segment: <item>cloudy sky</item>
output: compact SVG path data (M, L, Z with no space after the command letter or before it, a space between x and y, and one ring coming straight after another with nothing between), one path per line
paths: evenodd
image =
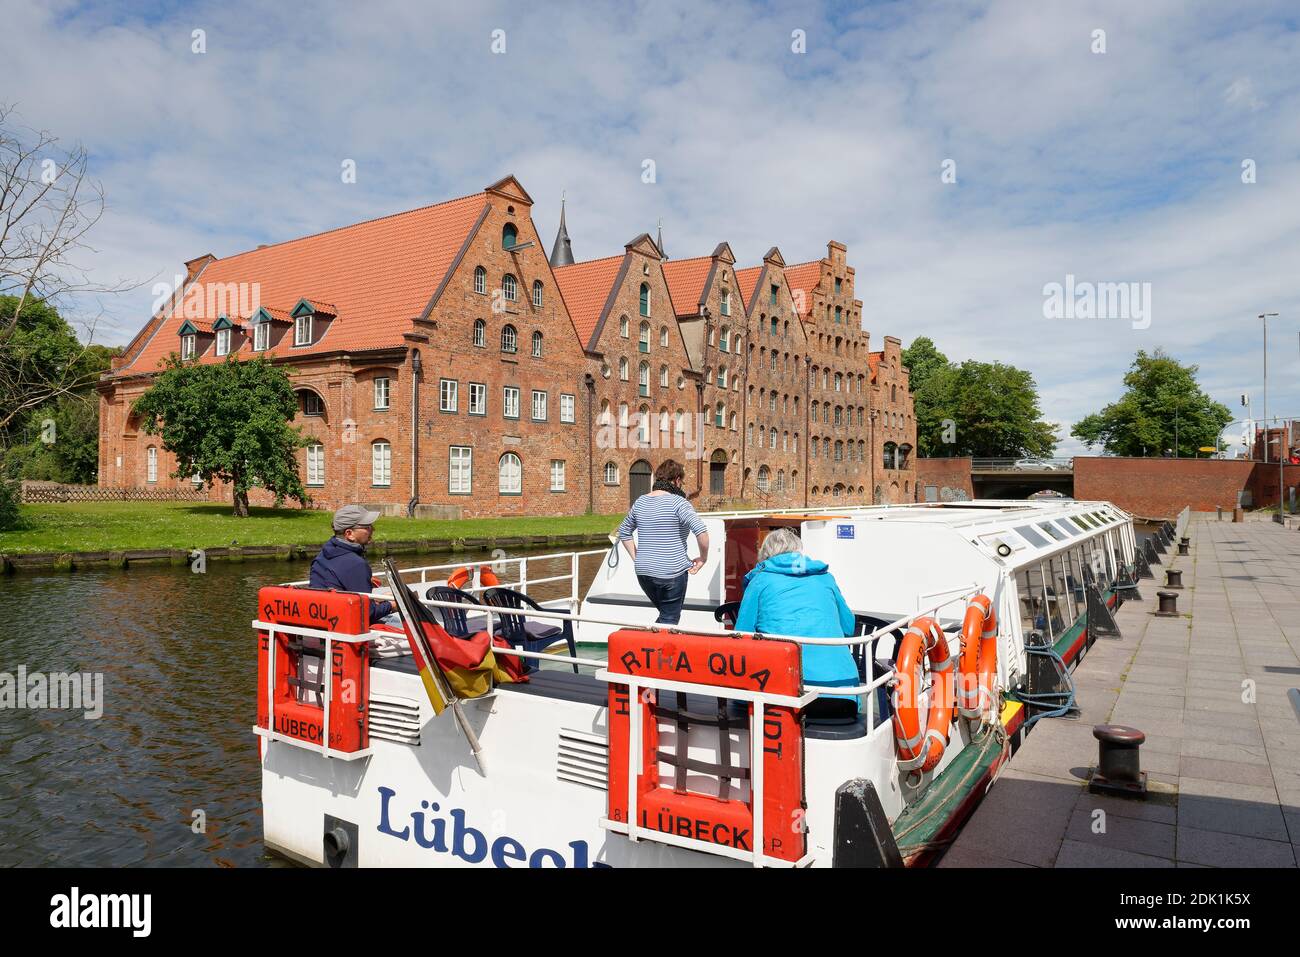
M95 338L120 345L148 318L152 282L170 280L184 261L210 251L218 256L473 192L512 171L535 198L534 218L549 243L564 190L576 257L608 256L662 218L669 256L703 255L724 239L747 265L777 244L789 263L822 257L828 238L847 243L871 337L930 335L950 357L1010 361L1036 375L1048 419L1062 423L1062 454L1080 450L1069 424L1115 398L1136 350L1161 348L1200 367L1204 386L1238 414L1241 391L1262 400L1261 312L1270 312L1269 412L1300 414L1300 14L1293 2L997 2L798 5L771 3L518 4L173 2L96 4L0 0L0 100L16 105L25 122L87 146L111 207L92 237L96 277L145 281L140 291L81 306L106 312ZM1146 314L1046 318L1045 286L1136 282ZM341 181L344 161L356 161L356 183ZM646 160L654 160L655 183L642 182ZM207 52L193 52L198 29Z

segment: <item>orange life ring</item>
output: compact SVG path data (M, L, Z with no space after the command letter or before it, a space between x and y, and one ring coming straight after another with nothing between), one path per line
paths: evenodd
M479 566L479 577L480 585L484 587L492 587L500 585L500 580L491 569L489 565L484 564Z
M451 573L447 579L447 585L452 588L460 589L470 581L472 573L468 567L462 566Z
M990 712L994 703L994 687L996 680L997 642L997 619L991 600L983 593L970 598L962 627L962 643L957 698L958 713L964 718L975 719Z
M923 617L914 620L904 636L897 660L893 702L893 721L901 769L928 772L939 763L946 748L955 709L953 679L955 659L950 653L946 637L934 618ZM922 711L919 700L923 676L923 663L928 658L932 680L926 727L921 729Z
M449 587L461 589L471 582L472 572L468 566L462 566L452 572L446 581ZM499 578L494 574L489 565L479 565L479 583L481 587L494 587L500 584Z

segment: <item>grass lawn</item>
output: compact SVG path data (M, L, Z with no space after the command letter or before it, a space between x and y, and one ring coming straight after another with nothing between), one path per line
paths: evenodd
M65 552L170 548L203 548L233 545L320 544L331 536L331 512L316 510L250 508L250 518L233 518L229 504L180 502L96 502L22 506L23 529L0 533L0 553ZM467 519L454 521L381 517L375 525L375 541L398 541L496 536L553 535L580 533L608 533L619 523L623 515L587 515L568 517L518 517Z

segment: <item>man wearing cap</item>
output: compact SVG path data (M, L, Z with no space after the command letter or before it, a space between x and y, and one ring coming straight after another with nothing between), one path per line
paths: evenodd
M374 523L381 514L354 504L341 507L334 514L332 527L335 535L325 543L311 565L310 576L310 587L368 594L373 591L371 567L365 557L365 548L372 536ZM391 602L373 599L370 604L370 621L374 623L390 615L395 609Z

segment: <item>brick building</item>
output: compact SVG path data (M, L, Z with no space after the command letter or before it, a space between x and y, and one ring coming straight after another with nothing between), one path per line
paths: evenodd
M203 364L264 354L288 369L300 399L297 424L309 438L299 463L314 502L327 508L352 500L439 516L618 512L649 486L652 469L669 456L685 460L688 486L705 509L741 502L775 506L910 500L915 422L896 338L871 354L843 244L831 242L826 259L789 268L774 247L757 267L739 270L727 243L695 259L666 260L660 240L639 234L616 256L574 264L564 214L549 259L531 218L532 199L513 176L470 196L218 259L210 254L189 262L183 287L141 330L101 382L100 485L182 487L191 483L157 437L143 434L130 408L170 353Z

